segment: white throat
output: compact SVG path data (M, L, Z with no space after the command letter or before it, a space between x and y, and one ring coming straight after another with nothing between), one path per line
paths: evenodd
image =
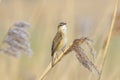
M67 26L65 25L64 24L61 28L61 30L65 33L67 33Z

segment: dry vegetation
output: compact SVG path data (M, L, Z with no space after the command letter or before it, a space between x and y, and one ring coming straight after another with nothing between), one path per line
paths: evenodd
M9 29L13 24L15 22L20 20L24 20L29 22L32 26L30 30L31 38L31 44L33 51L33 55L31 58L24 55L21 56L21 58L14 58L14 57L3 54L0 51L0 80L36 80L43 75L43 73L47 66L51 61L50 51L52 39L53 38L57 28L56 29L57 24L61 21L64 21L68 23L68 31L69 43L76 39L80 38L82 36L88 37L92 38L95 42L95 46L97 59L93 60L92 61L91 55L87 54L88 58L84 55L85 56L85 60L90 60L91 66L93 63L98 67L96 68L101 69L101 66L103 66L102 71L101 79L99 80L120 80L120 70L119 65L120 67L119 61L120 53L119 55L120 41L119 43L120 39L119 32L120 34L119 15L120 17L119 10L119 6L118 8L118 12L116 16L116 22L112 21L114 20L113 16L114 10L115 0L95 0L91 1L85 0L59 0L61 1L55 0L1 0L0 3L0 16L1 14L0 23L0 41L2 42L5 36ZM50 70L44 78L44 80L94 80L98 79L98 75L96 74L92 74L89 70L92 68L87 66L88 70L86 68L82 67L87 65L83 62L82 62L83 66L81 66L74 53L78 53L83 49L77 48L73 49L74 51L64 57L58 64L54 66L54 68ZM113 27L115 22L115 27L110 30L111 26L111 22ZM85 44L81 44L82 45L84 49L88 49L83 45ZM104 66L102 64L103 64L104 59L106 59ZM81 56L77 56L78 58L79 59L83 59L79 57ZM108 34L110 34L110 39L108 36ZM88 54L87 50L84 52ZM108 33L113 31L113 33ZM105 49L107 50L105 52L104 49ZM107 49L106 49L106 45L107 45ZM110 41L108 41L109 38ZM107 53L107 58L106 56ZM59 62L59 57L58 60Z

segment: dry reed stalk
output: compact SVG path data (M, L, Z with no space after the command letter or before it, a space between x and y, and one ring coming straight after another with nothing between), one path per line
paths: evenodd
M105 62L105 59L107 57L107 50L110 42L111 36L112 36L112 31L113 31L113 28L115 23L115 17L117 12L118 1L116 0L116 2L115 1L114 14L113 14L113 19L112 19L111 27L108 35L109 36L109 39L108 39L108 36L107 39L104 39L104 42L103 43L101 49L99 50L98 55L96 60L95 63L98 63L98 61L100 60L101 57L102 57L102 54L101 53L104 53L104 56L103 56L104 59L103 62ZM89 75L88 80L91 80L92 74ZM104 66L104 63L102 63L102 68ZM102 71L103 69L101 68L101 74L102 74ZM100 75L100 77L97 79L100 80L101 75ZM109 42L108 41L109 40ZM105 48L107 48L105 49ZM98 29L99 30L99 29ZM105 51L106 50L106 51ZM101 67L101 66L100 66Z
M108 53L107 52L110 42L112 36L112 32L114 27L116 17L118 6L118 0L116 0L115 4L113 17L111 25L110 30L107 37L105 42L103 46L103 53L102 51L103 55L103 61L101 69L101 74L98 79L99 80L101 80L102 75L103 71L103 66L104 68L105 63Z
M79 62L86 68L90 71L95 71L99 76L100 73L96 66L92 63L92 60L91 62L84 51L84 49L81 49L80 45L86 41L90 41L89 38L85 37L83 37L79 39L75 39L72 44L69 45L69 47L65 49L65 51L61 53L55 61L54 64L54 65L53 67L51 63L50 63L43 73L38 80L43 80L43 79L52 68L61 60L64 56L72 51L74 51L76 54L76 56ZM87 47L90 47L91 50L92 45L91 47L89 46Z
M54 64L54 66L52 67L51 63L50 62L48 66L43 73L39 78L38 80L43 80L43 79L48 73L58 62L68 53L72 51L72 49L71 49L73 45L73 43L69 45L68 48L66 48L64 52L61 53L55 61ZM80 46L85 40L86 39L80 41Z

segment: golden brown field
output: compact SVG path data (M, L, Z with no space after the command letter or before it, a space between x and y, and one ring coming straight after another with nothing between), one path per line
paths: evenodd
M21 57L20 58L16 58L12 56L6 55L0 52L0 80L38 80L38 79L42 74L48 65L51 61L51 47L53 38L56 33L58 23L62 21L66 22L68 27L68 34L69 42L67 43L71 43L74 39L82 37L82 36L89 37L93 40L95 45L94 46L97 52L97 58L95 61L96 66L100 69L102 65L104 57L102 51L103 45L105 45L106 37L108 36L112 21L113 17L115 1L117 0L0 0L0 42L2 42L8 30L13 24L15 21L24 20L29 22L32 26L31 30L30 28L31 40L32 48L34 53L32 57L29 57L25 55L21 55ZM89 71L89 70L82 66L76 58L75 53L73 52L64 57L45 77L44 80L96 80L98 79L98 75ZM105 64L103 67L103 72L101 76L101 80L120 80L120 66L119 62L120 58L120 12L120 5L119 3L115 24L113 31L108 48L107 53Z

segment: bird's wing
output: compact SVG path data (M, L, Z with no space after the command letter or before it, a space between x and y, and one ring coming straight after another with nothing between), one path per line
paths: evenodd
M51 56L55 55L54 54L54 53L58 47L62 39L62 33L58 31L56 35L53 40L52 46L52 50L51 48L52 52Z

